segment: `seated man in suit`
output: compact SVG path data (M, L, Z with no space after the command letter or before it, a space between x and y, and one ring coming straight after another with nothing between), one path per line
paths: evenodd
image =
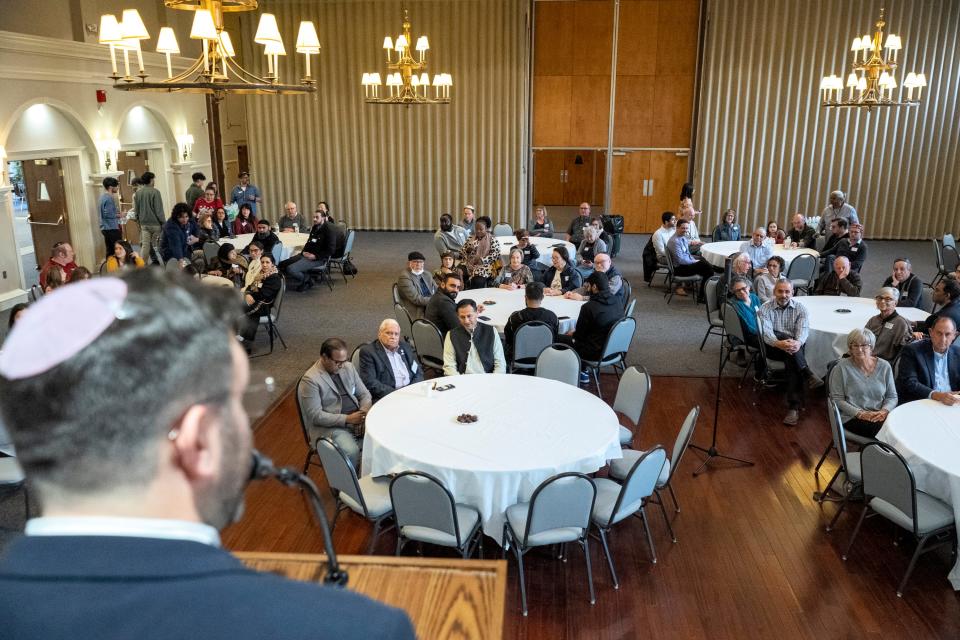
M441 285L429 300L423 318L435 324L440 331L441 336L445 336L448 332L459 325L456 308L456 298L462 286L461 276L456 272L444 274L444 279Z
M25 535L9 542L0 561L0 614L4 638L59 640L84 636L107 640L183 638L246 640L265 638L414 638L407 616L357 594L250 570L221 547L219 530L239 517L251 468L251 430L242 400L249 380L247 359L227 328L237 323L235 294L157 269L140 269L118 278L98 278L64 287L30 307L29 320L11 334L0 357L0 408L41 513L27 523ZM64 313L70 313L71 332L61 331ZM209 375L214 362L222 375ZM176 368L157 365L176 360Z
M930 328L930 339L912 343L904 346L901 351L896 384L900 403L929 398L950 406L960 405L960 345L952 344L957 336L957 326L951 318L945 316L937 319L936 323Z
M527 283L525 290L525 308L513 312L509 317L504 329L504 335L508 356L512 354L515 335L520 326L528 322L537 321L542 322L551 328L555 340L559 330L559 320L554 312L541 306L544 296L544 285L539 282Z
M382 321L379 328L377 340L363 346L360 351L360 360L359 371L362 382L370 392L375 402L392 392L403 387L423 380L423 372L417 361L416 351L402 338L400 326L395 320L389 318Z
M447 333L444 342L444 375L450 376L455 375L487 373L506 373L506 362L502 345L496 330L489 325L478 322L477 305L472 299L464 299L456 305L459 325Z
M436 292L436 287L431 276L425 273L425 257L418 250L408 253L408 267L402 271L397 280L399 299L412 320L422 318L431 297Z
M372 397L351 362L345 343L340 338L328 338L321 344L321 357L303 376L297 390L303 419L312 442L323 436L331 438L345 453L356 469L360 469L360 435L366 414L372 405Z
M858 297L861 290L862 282L860 274L856 271L852 271L849 259L843 256L839 256L834 259L833 267L830 273L820 278L815 291L816 295L838 296L845 295L849 297Z

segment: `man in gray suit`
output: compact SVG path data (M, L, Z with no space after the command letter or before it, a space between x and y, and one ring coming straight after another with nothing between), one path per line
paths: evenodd
M400 326L394 319L384 319L379 328L378 339L361 348L359 370L361 379L372 395L374 402L394 391L403 387L423 380L423 371L417 361L416 351L402 338Z
M345 342L338 338L329 338L321 345L321 357L304 375L298 386L298 394L303 420L312 442L321 437L329 437L339 446L358 470L360 465L360 446L358 439L367 412L372 405L371 395L351 363Z
M435 293L436 287L432 276L425 274L425 257L418 250L408 253L408 267L399 275L397 283L400 300L412 320L422 318L431 296Z

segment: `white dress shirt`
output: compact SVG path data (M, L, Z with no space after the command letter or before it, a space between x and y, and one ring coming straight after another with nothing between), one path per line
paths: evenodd
M399 349L393 350L383 347L391 367L395 381L395 388L399 389L410 384L410 375L405 361L403 357L400 353Z
M444 365L443 369L444 375L449 376L459 375L456 365L456 354L450 336L452 332L448 332L444 340ZM467 357L464 374L482 374L486 373L475 344L471 339L471 345ZM506 373L506 361L500 337L495 332L493 343L493 373Z
M220 546L219 532L214 528L202 523L170 519L99 516L87 517L45 517L35 518L27 521L25 532L27 536L107 536L149 538L192 541L216 547Z

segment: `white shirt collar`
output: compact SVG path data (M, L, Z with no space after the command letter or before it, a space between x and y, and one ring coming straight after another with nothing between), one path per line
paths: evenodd
M110 536L150 538L193 541L212 546L220 547L219 532L214 528L205 524L180 520L149 518L91 516L89 517L42 517L29 520L26 525L25 533L29 536Z

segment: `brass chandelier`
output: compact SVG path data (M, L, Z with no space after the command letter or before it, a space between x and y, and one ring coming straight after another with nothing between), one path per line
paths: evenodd
M403 31L394 41L389 35L385 37L383 43L387 59L387 68L393 72L386 74L387 95L381 95L381 87L384 83L379 73L375 72L363 74L361 83L364 88L366 102L381 104L448 104L450 100L451 75L447 73L434 74L432 82L427 72L426 53L430 48L427 36L421 34L414 47L408 11L404 8ZM411 53L415 48L417 57ZM433 95L429 92L432 84ZM395 50L397 59L392 56Z
M901 38L894 34L888 34L884 43L884 9L880 10L880 19L875 24L876 28L872 38L868 35L854 38L851 48L853 55L851 71L846 80L834 75L823 77L820 86L823 107L865 108L869 111L876 107L916 106L920 103L922 92L927 83L926 74L909 72L903 81L902 88L908 91L904 100L901 90L895 98L894 91L899 87L895 76L898 53L902 48ZM848 90L844 96L844 86ZM917 95L914 99L914 89Z
M266 13L261 15L254 41L263 46L269 70L263 78L245 69L235 61L235 52L230 35L224 28L223 13L257 10L259 0L164 0L166 8L194 11L194 18L190 38L202 41L203 53L189 68L177 75L173 74L170 56L181 52L174 31L169 27L162 27L158 35L156 51L166 55L167 79L149 80L143 64L141 41L151 38L137 10L125 9L120 20L111 14L101 16L99 42L110 47L113 88L126 91L181 91L212 94L220 98L226 93L249 94L291 94L312 93L316 91L316 82L310 71L310 56L319 53L320 45L314 24L309 21L301 21L295 49L306 56L306 75L296 84L281 83L278 61L286 52L274 14ZM138 72L131 74L131 57L135 53ZM122 76L118 71L118 54L122 54Z

